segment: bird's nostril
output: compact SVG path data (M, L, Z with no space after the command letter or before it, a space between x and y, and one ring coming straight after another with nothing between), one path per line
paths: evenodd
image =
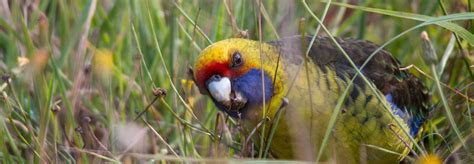
M211 79L212 81L219 80L223 77L219 76L221 75L216 74L212 75Z

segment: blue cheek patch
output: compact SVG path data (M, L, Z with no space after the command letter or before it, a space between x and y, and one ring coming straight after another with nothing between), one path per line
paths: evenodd
M397 116L398 116L403 119L410 129L410 135L414 136L417 135L418 132L421 125L424 121L424 120L422 117L408 113L407 110L403 110L397 106L397 104L393 101L393 97L392 94L388 93L390 94L385 95L386 99L389 103L391 107L392 112Z
M247 104L252 105L261 105L263 102L263 96L265 96L265 101L269 101L271 99L273 91L273 87L271 79L268 75L264 74L263 79L264 79L264 83L262 84L262 73L260 70L256 69L252 69L244 75L234 80L232 85L234 90L240 92L246 99L247 97ZM263 84L265 88L263 90L262 86Z

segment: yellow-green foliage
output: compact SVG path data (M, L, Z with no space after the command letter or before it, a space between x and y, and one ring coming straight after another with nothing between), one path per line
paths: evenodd
M217 41L237 36L266 41L303 33L310 35L327 35L326 30L335 36L365 39L384 46L404 65L424 82L432 95L433 112L430 121L425 126L429 131L406 160L411 163L420 158L454 161L472 161L474 157L472 142L473 62L473 25L472 0L448 1L417 0L387 1L378 0L346 1L329 4L317 1L257 0L230 1L146 0L40 0L0 0L0 93L0 159L2 163L47 162L88 162L121 161L126 162L151 161L222 162L244 158L251 161L253 157L272 159L266 148L259 149L259 143L249 139L254 133L242 131L241 122L218 112L214 105L193 86L187 71L202 49ZM435 63L425 63L423 59L424 45L419 35L423 30L428 34L437 59ZM318 21L324 20L325 29L320 27ZM143 115L137 114L145 110Z

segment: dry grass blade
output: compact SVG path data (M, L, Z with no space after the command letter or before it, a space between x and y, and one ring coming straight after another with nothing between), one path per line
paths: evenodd
M39 163L156 162L215 163L258 162L296 162L279 159L272 149L275 143L281 141L277 130L285 126L282 122L291 107L299 104L284 105L299 88L296 76L287 79L282 106L276 110L269 108L277 106L263 96L263 116L252 124L259 124L254 128L248 128L246 119L236 119L218 111L212 99L200 94L198 88L190 81L197 72L186 74L188 68L195 65L197 55L215 41L235 37L256 40L261 43L294 35L314 35L313 39L300 48L304 56L309 56L310 45L317 44L317 35L364 38L380 45L365 63L357 68L356 76L369 83L360 71L370 71L366 65L379 51L386 50L408 67L400 69L409 71L427 86L432 96L432 111L425 127L427 132L418 138L405 139L405 143L419 141L411 150L413 155L407 158L406 162L417 162L434 155L447 162L459 163L463 160L474 159L471 143L473 122L473 94L472 63L474 18L472 0L460 1L439 0L434 4L431 0L401 1L368 0L357 2L351 0L333 1L280 0L220 1L176 1L70 0L66 1L56 0L26 1L22 0L0 0L0 125L0 163ZM344 96L334 100L336 107L331 110L328 127L310 127L314 131L320 131L323 143L319 149L330 151L331 136L335 120L339 119L344 110L344 98L351 92L345 91ZM429 51L420 51L423 43L418 38L423 29L431 34L431 44L425 44ZM279 56L273 73L286 70L285 56ZM302 75L308 74L308 61L295 68L295 74ZM394 153L374 145L364 145L360 151L368 152L373 149ZM157 87L169 91L168 96L150 95ZM430 60L427 65L423 60L421 52L428 52ZM316 159L316 152L298 150ZM364 162L369 154L362 153L360 162ZM274 75L269 80L277 81L281 77ZM308 85L309 90L316 92L313 85ZM319 100L316 94L306 96ZM377 99L385 99L384 95L377 95ZM309 77L303 84L313 82ZM250 160L256 157L269 160ZM259 48L258 53L266 53ZM317 114L311 119L319 119ZM377 90L369 85L371 91Z

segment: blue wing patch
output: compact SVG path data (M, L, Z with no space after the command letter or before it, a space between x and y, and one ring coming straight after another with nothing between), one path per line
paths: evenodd
M405 108L406 107L401 108L393 101L393 97L392 94L388 93L390 94L385 95L386 99L389 103L391 107L392 112L397 116L398 116L403 119L410 129L410 135L414 136L417 135L418 132L422 123L424 122L424 119L419 116L413 115L410 112L409 114Z

